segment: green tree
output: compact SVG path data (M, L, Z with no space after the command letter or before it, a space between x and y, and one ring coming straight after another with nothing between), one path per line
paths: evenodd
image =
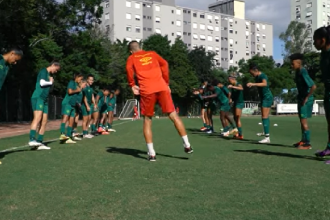
M280 34L279 38L284 42L284 53L283 55L285 60L290 54L297 53L305 53L311 51L311 47L312 45L310 41L307 41L308 37L310 33L309 33L307 25L305 23L301 23L297 21L291 21L286 31Z
M166 60L169 60L171 56L170 53L171 45L170 47L171 42L168 38L168 36L163 36L159 34L155 34L148 37L148 38L142 41L143 49L147 51L153 51L157 52L160 56Z

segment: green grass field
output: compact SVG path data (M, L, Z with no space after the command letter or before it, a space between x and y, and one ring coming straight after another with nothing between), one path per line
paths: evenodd
M174 220L178 219L201 220L215 220L219 219L238 220L273 220L330 219L330 183L329 166L314 157L315 150L324 148L327 140L325 118L316 116L310 120L310 124L313 150L301 151L291 147L292 143L297 142L300 138L299 122L297 117L271 117L271 124L277 123L278 127L271 127L271 145L259 145L254 142L261 139L254 134L262 131L262 126L257 124L262 120L258 117L243 118L244 141L230 140L219 138L218 134L206 135L195 130L202 126L200 119L184 119L194 151L193 155L184 154L181 140L169 120L163 119L153 120L154 143L157 154L157 162L152 163L147 161L146 148L142 133L142 121L127 122L114 127L118 131L110 135L82 141L75 145L62 145L57 142L51 143L52 151L20 151L1 155L0 177L0 219L7 220L21 219L28 220L60 220L73 219L86 220L113 219L126 220ZM0 140L0 150L23 145L27 142L28 135ZM46 132L46 139L58 138L58 131ZM220 123L217 117L215 129L219 131Z

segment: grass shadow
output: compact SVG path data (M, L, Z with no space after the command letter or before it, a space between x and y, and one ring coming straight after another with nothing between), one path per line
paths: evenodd
M263 150L253 149L255 150L234 150L234 152L245 153L250 153L266 155L271 156L287 157L292 158L301 159L305 159L317 161L324 161L325 159L320 158L313 156L308 156L298 155L287 153L274 152Z
M128 148L108 147L106 147L106 151L109 153L121 154L126 155L145 160L148 158L140 155L147 155L147 152L145 151L140 150L136 149ZM171 158L176 159L187 160L190 158L184 157L177 157L175 156L158 153L155 154L158 156L159 156Z

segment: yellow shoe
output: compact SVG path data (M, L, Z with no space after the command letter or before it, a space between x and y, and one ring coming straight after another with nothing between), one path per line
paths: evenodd
M230 131L230 135L234 135L238 133L238 129L236 128L235 128Z
M60 139L59 137L60 141L68 140L70 138L66 136L67 135L61 134Z
M77 143L70 138L64 143L69 144L74 144Z

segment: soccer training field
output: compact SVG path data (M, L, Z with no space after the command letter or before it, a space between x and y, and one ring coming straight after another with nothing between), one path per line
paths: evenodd
M57 141L48 145L53 148L49 151L21 151L1 155L0 177L0 219L7 220L21 219L28 220L70 220L74 219L85 220L111 219L127 220L206 220L229 219L264 220L330 219L330 167L314 157L314 152L318 149L324 149L327 139L325 117L315 117L310 120L311 137L313 149L304 151L294 149L290 146L301 139L298 117L271 117L271 124L277 123L278 127L271 127L271 145L260 145L253 142L261 138L255 135L262 130L260 117L243 118L243 133L246 140L242 141L219 138L219 133L208 135L197 131L201 126L201 119L184 119L194 151L191 156L184 153L182 143L170 121L165 119L155 119L153 123L154 143L157 154L157 162L147 162L146 148L142 134L142 121L127 122L117 121L116 132L110 135L82 141L75 145L61 145ZM28 135L0 140L0 150L23 145L28 142ZM46 140L58 137L60 131L52 131L45 134ZM216 132L220 130L220 120L216 117Z

